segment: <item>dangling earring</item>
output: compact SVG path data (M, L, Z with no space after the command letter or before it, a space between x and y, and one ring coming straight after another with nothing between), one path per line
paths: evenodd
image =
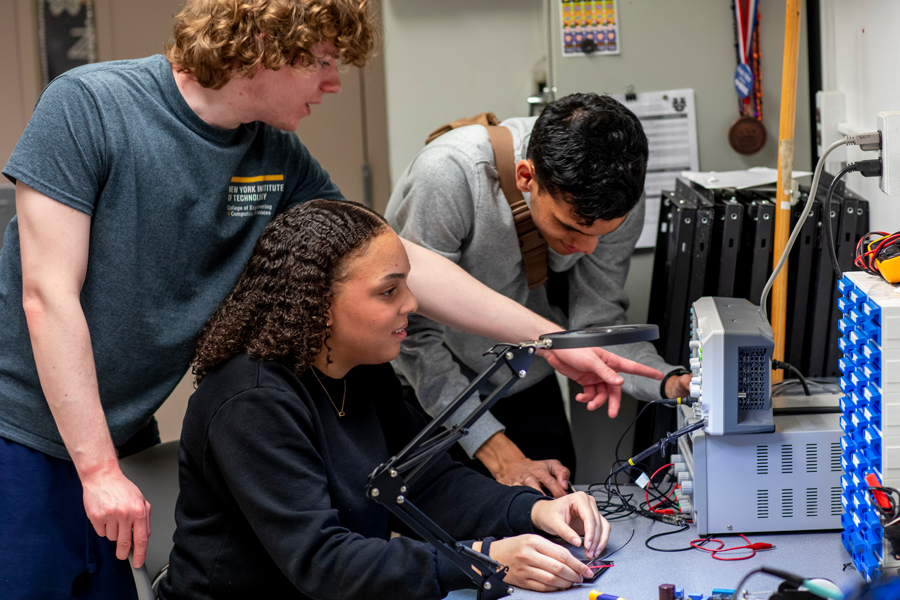
M327 350L326 357L326 376L328 371L328 366L333 363L331 356L331 349L328 344L328 340L330 337L330 328L332 324L330 319L326 319L325 326L324 344Z

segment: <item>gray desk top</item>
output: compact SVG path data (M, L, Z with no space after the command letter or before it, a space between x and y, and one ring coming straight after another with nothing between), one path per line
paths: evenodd
M626 542L634 528L635 538L612 558L616 564L597 581L574 586L568 590L547 594L517 589L509 598L520 600L557 598L587 600L589 591L593 589L630 600L657 600L659 584L668 583L684 588L686 593L701 593L707 598L714 588L734 589L746 573L761 566L768 566L792 572L805 577L830 579L846 592L860 585L864 581L852 566L843 571L843 565L852 561L840 543L840 532L782 534L778 535L752 534L748 536L751 542L765 542L774 544L775 548L759 552L751 559L739 561L717 561L706 553L696 550L674 553L654 552L645 547L644 542L652 534L678 529L676 527L637 516L613 521L608 548L614 550ZM656 539L651 542L657 548L674 548L687 547L690 541L699 537L696 528L692 526L688 531ZM755 574L746 586L752 591L776 590L781 581L764 574ZM475 599L475 590L452 592L448 597L454 600ZM736 536L720 537L727 547L744 545L743 539ZM572 549L577 554L584 551Z

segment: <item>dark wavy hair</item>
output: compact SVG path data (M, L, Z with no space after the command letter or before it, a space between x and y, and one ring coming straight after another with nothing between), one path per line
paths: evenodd
M259 65L274 70L287 66L310 67L316 60L311 48L318 42L333 42L344 65L364 66L379 41L379 29L369 0L189 0L184 8L175 16L174 37L164 48L166 58L183 72L194 75L201 86L218 90L236 75L251 77Z
M622 104L608 96L589 93L577 93L566 96L547 105L537 120L532 131L526 155L534 164L536 180L539 186L555 198L569 203L582 224L589 226L597 220L609 220L625 216L634 208L643 193L648 157L648 143L639 119Z
M265 229L257 241L252 255L233 289L209 320L202 332L193 362L193 370L197 384L215 366L242 352L261 360L281 360L299 376L307 369L330 337L326 319L334 283L343 281L349 275L345 268L347 258L368 248L370 241L391 228L382 216L359 204L347 201L313 200L296 206L276 217Z

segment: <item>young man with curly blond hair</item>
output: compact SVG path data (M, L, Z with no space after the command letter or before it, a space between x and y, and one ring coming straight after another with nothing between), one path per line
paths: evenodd
M201 327L234 284L265 225L288 207L313 198L342 199L342 194L292 131L325 95L341 91L338 63L363 66L378 39L369 0L191 0L176 18L175 35L164 56L89 65L61 75L46 88L3 174L16 183L17 215L8 228L0 258L0 550L0 596L5 600L24 598L126 598L135 596L126 558L133 545L135 566L143 563L149 531L149 504L119 468L118 457L146 448L159 440L153 414L186 372ZM486 290L442 258L413 244L406 244L415 274L410 281L425 315L497 339L530 339L557 327ZM587 384L594 402L603 402L622 383L615 371L640 371L640 367L599 351L561 351L549 357L554 365Z

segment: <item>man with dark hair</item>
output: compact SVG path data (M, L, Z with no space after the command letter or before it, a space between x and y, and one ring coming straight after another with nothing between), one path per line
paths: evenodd
M526 158L532 163L539 188L551 196L566 202L577 220L587 227L598 220L609 221L624 218L637 204L642 197L648 157L647 140L640 123L633 113L609 96L590 94L572 94L548 105L536 122L527 145Z
M501 189L495 159L487 130L480 126L463 127L444 134L421 150L396 183L385 216L400 235L451 259L489 287L553 321L573 329L624 323L628 299L623 289L632 253L644 222L643 188L648 156L647 139L636 116L611 97L592 94L573 94L549 104L538 118L514 118L501 123L511 131L514 146L516 187L527 197L534 223L548 244L549 282L530 291L512 214ZM509 485L543 486L555 496L563 495L575 466L575 453L558 386L550 366L538 359L527 375L473 427L455 450L459 459ZM407 395L416 395L428 415L437 415L492 359L482 353L492 345L488 339L449 328L419 315L411 315L408 337L394 366L408 384ZM648 342L616 346L615 353L667 373L664 382L626 375L624 389L641 400L686 396L690 379L679 366L667 365ZM610 418L618 414L618 397L609 402Z

